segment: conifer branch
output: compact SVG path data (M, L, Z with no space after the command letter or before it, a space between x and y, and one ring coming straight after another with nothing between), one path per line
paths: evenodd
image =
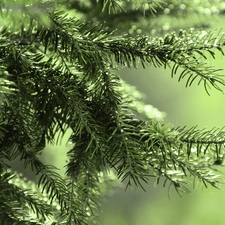
M31 221L33 221L33 224L42 224L40 218L46 218L51 215L52 206L48 204L42 199L41 200L34 196L37 194L30 189L21 188L16 185L18 185L16 181L15 176L8 172L5 172L1 177L1 197L3 205L1 203L1 210L0 217L3 224L6 224L12 222L16 223L17 221L21 221L21 224L27 224ZM10 208L10 204L13 204L14 208ZM29 210L34 213L27 214ZM6 198L8 203L8 204L4 202Z
M121 40L106 41L104 47L106 49L113 53L115 61L125 66L131 67L132 66L137 67L139 60L144 68L146 64L152 64L156 67L170 67L170 62L175 62L171 73L173 77L179 67L184 68L179 77L179 81L188 75L186 86L191 86L193 82L198 76L200 79L198 83L203 82L205 88L208 94L208 85L211 85L215 88L221 91L220 85L224 86L224 81L221 77L221 75L217 73L220 69L215 69L204 62L207 57L202 50L206 50L214 57L214 49L219 50L223 54L222 46L224 45L223 35L217 37L219 38L212 37L211 33L204 33L203 38L197 34L195 37L189 34L183 36L182 30L179 35L172 34L171 36L165 36L164 39L154 40L156 39L150 40L145 37L135 38L137 39L129 38L125 41ZM185 43L188 38L194 38L195 42L186 44L187 47L183 48L183 43ZM200 54L200 57L196 58L196 53Z
M152 37L125 35L118 36L101 22L103 18L115 18L116 15L121 16L136 9L139 16L142 7L151 12L145 17L146 21L151 16L163 16L168 10L161 1L88 1L82 6L80 1L73 5L79 12L79 18L88 18L87 9L96 4L96 9L92 9L90 15L96 17L90 22L72 18L62 10L63 2L45 2L26 4L0 0L0 14L7 19L0 31L0 95L1 99L0 126L0 196L2 200L0 207L0 217L4 224L82 224L87 224L90 220L94 221L100 201L102 176L106 176L108 171L114 170L118 178L125 182L127 187L132 186L144 188L144 183L149 183L153 177L158 185L160 178L164 178L164 187L168 183L179 192L189 193L188 180L197 178L206 186L211 185L216 188L221 181L215 166L221 164L224 156L224 129L201 130L196 127L189 128L175 128L171 125L154 119L154 114L148 112L143 120L137 117L136 111L146 112L144 104L134 105L141 99L132 96L133 89L123 82L114 71L122 65L130 68L139 66L170 67L172 77L179 73L178 81L186 78L186 86L190 86L195 82L204 86L208 94L210 86L221 91L224 84L224 77L219 74L219 70L207 64L208 56L216 57L216 50L224 55L224 36L222 32L189 30L166 34L164 37ZM68 129L73 130L70 139L73 145L69 151L65 177L55 172L55 167L46 165L38 157L44 150L47 141L52 143L60 141ZM29 168L36 175L38 183L31 185L41 190L37 194L33 191L23 187L24 183L20 177L18 182L11 176L14 172L7 172L5 160L14 161L16 158L22 161L24 168ZM168 15L180 13L179 9L191 11L191 3L185 2L186 8L177 3ZM26 215L33 209L34 216ZM104 16L112 12L109 17ZM9 201L13 201L14 207Z

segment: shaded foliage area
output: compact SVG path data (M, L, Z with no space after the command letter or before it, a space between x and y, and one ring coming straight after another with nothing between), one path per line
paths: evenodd
M194 84L203 85L208 95L211 87L222 92L225 81L220 69L215 68L206 61L210 54L215 59L215 50L224 55L224 35L222 31L205 31L198 28L178 31L171 24L166 30L158 29L165 17L176 18L181 16L185 25L189 11L205 17L209 15L200 8L207 2L212 13L219 17L224 15L222 0L216 6L207 1L190 2L186 1L119 1L114 0L100 1L8 1L0 0L1 21L0 38L0 95L1 99L0 124L0 182L1 192L0 219L3 224L87 224L94 221L106 183L111 179L113 173L126 184L127 188L131 186L144 188L142 183L149 183L153 177L157 184L163 176L166 185L173 186L179 194L189 192L187 183L193 176L206 186L211 185L216 187L220 181L216 165L222 164L224 148L224 129L200 130L196 128L176 128L170 124L166 124L153 113L149 112L139 97L139 93L121 79L117 73L119 66L133 67L148 66L171 68L171 77L178 76L178 81L185 80L187 88ZM68 129L73 130L70 139L72 146L67 153L68 158L65 176L60 176L53 165L45 165L39 158L47 142L54 143L60 141ZM31 182L27 184L16 172L12 172L5 160L12 162L16 159L20 159L24 167L33 171L37 178L37 184ZM211 25L202 23L200 27L206 27ZM148 28L146 22L151 21ZM196 24L189 24L190 28ZM139 119L140 112L143 119Z

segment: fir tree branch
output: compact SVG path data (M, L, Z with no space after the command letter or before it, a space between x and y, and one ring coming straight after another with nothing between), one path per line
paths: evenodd
M95 15L96 23L80 21L71 17L66 13L54 8L55 4L51 2L32 4L11 4L7 1L0 1L0 11L7 18L5 26L0 30L0 59L1 65L0 90L2 94L0 125L1 169L0 174L4 179L5 159L12 161L18 158L37 175L38 182L37 186L41 189L40 198L30 195L34 192L8 182L8 174L5 173L5 180L0 180L3 190L0 194L4 198L0 208L0 217L5 216L4 223L31 224L39 224L39 218L34 221L24 213L29 207L40 216L40 225L51 211L50 206L54 202L61 207L57 212L54 207L51 223L86 224L96 216L95 211L99 206L101 190L101 174L114 169L118 177L128 185L144 188L143 183L148 183L153 176L158 184L161 177L165 178L164 186L168 181L178 191L190 192L186 183L190 177L198 178L205 186L209 184L216 187L220 180L214 165L220 163L224 153L224 130L214 129L206 131L197 129L175 128L171 125L151 119L147 122L137 118L133 113L134 105L130 104L134 98L127 96L122 88L119 76L111 71L121 65L131 67L151 65L155 67L172 67L172 76L180 73L179 80L186 78L186 86L191 86L194 82L203 83L207 92L210 85L221 91L224 84L223 77L217 74L218 70L206 64L209 54L214 58L216 49L223 54L224 40L223 34L218 32L191 31L168 34L161 38L136 37L122 36L118 37L103 25L98 25L101 15ZM71 139L73 146L68 153L66 179L54 171L54 167L43 164L38 156L43 150L47 141L53 142L59 132L58 140L62 138L68 128L72 129ZM98 2L98 7L92 10L90 16L103 10L103 17L112 10L117 11L119 7L124 7L129 14L134 8L149 5L148 9L163 15L169 9L160 9L159 1L133 1L127 2L103 0ZM8 204L9 197L4 196L4 191L9 193L11 199L27 207L25 210L18 210ZM179 13L179 0L172 14ZM47 194L48 204L42 200ZM93 0L90 5L97 2Z
M1 212L4 212L6 218L2 219L2 221L7 220L5 221L16 220L21 220L21 224L27 224L29 220L35 222L32 224L41 224L43 223L38 223L42 220L46 220L46 218L50 215L51 215L52 208L50 205L46 204L44 200L40 200L39 198L35 197L34 198L34 194L33 190L30 190L25 188L21 188L17 186L18 182L18 179L16 183L15 175L11 175L13 174L8 172L4 173L1 177L1 197L3 204ZM11 201L12 201L15 208L13 211L8 208L8 211L7 209L7 205L4 206L5 198L11 205ZM32 211L35 216L30 216L32 215ZM42 218L41 220L38 218Z
M221 79L221 75L216 74L220 70L210 67L205 67L208 65L204 62L207 57L202 50L207 50L211 55L215 56L214 55L213 49L219 50L223 54L222 46L224 45L223 35L217 39L209 33L204 33L203 38L199 39L201 38L197 35L193 37L196 42L187 43L187 47L183 48L183 43L188 39L189 35L184 35L185 37L182 36L181 39L174 34L170 36L165 36L165 38L158 41L154 39L151 41L146 38L141 37L136 39L130 38L125 42L124 40L119 40L105 41L104 48L110 51L114 56L115 61L125 66L131 67L132 65L136 67L139 61L145 68L145 64L148 63L152 64L156 67L165 67L170 66L171 61L175 63L171 74L174 75L179 67L183 67L184 70L181 73L179 80L183 78L187 75L190 77L187 80L186 86L192 85L193 81L198 77L200 78L199 82L203 81L205 88L208 94L208 85L211 85L217 89L221 91L220 85L224 86L224 79ZM196 53L200 54L200 57L196 58ZM183 32L180 33L183 35Z
M206 154L209 154L211 159L217 155L221 155L221 144L224 144L225 142L221 140L216 143L211 143L209 138L207 141L205 136L214 134L214 130L209 131L205 132L197 130L192 134L193 129L187 130L185 131L191 136L189 141L177 138L177 134L183 136L176 130L169 126L165 124L161 124L161 126L159 122L152 121L152 123L148 125L148 130L142 130L142 135L141 140L145 142L146 159L154 172L156 172L152 174L157 174L157 183L159 182L159 178L162 176L171 181L174 185L177 190L184 188L183 190L185 191L189 190L181 183L185 180L186 181L185 177L190 176L198 177L204 184L207 188L207 183L213 186L217 186L221 179L217 179L219 174L213 172L209 170L209 164L213 165L213 161L205 163ZM194 155L196 153L192 150L197 146L193 144L188 144L195 141L198 143L197 152L196 158ZM205 154L203 161L198 159L202 153L198 153L199 149L204 150L204 156ZM223 135L224 130L220 130L219 135ZM218 152L216 153L214 149L216 145L216 148ZM186 147L186 153L183 151ZM204 145L207 148L204 149ZM198 162L196 165L196 160Z
M224 129L218 128L214 128L210 130L203 129L201 130L197 129L197 127L193 127L189 129L182 128L178 128L179 132L180 132L179 137L179 138L183 143L187 143L187 152L188 156L190 155L194 148L195 150L196 148L196 152L199 157L202 154L206 154L206 153L211 147L218 157L222 154L222 149L224 145L225 141L224 136Z
M142 7L145 12L146 8L153 14L154 14L158 11L155 9L160 8L162 8L162 4L166 2L159 0L142 0L126 2L122 2L121 0L103 0L102 5L102 11L104 11L106 7L107 9L108 7L108 13L110 14L112 8L113 12L118 13L118 11L127 11L127 9L132 8L133 5L136 9L136 10L141 7ZM97 3L99 2L98 0Z
M130 39L126 44L123 40L104 41L94 40L96 36L91 37L89 32L89 37L93 40L80 41L89 48L88 53L84 48L84 51L80 49L77 44L70 47L66 44L75 43L79 40L74 40L69 34L64 32L63 36L67 38L67 41L62 39L61 41L65 47L65 53L70 49L73 59L78 57L80 65L84 65L83 69L89 73L94 73L102 67L101 64L100 52L101 48L110 50L114 54L116 62L130 66L131 62L135 67L137 58L141 59L142 64L144 65L145 61L152 62L154 66L167 66L170 60L171 61L175 62L175 69L177 65L185 68L181 76L189 74L193 76L192 72L196 73L201 76L207 92L208 92L207 85L206 83L209 83L218 89L216 82L223 83L223 81L217 78L207 76L202 73L204 71L197 71L200 62L197 61L194 52L199 52L204 49L213 54L212 49L215 48L222 52L223 41L222 37L215 39L210 33L205 35L200 39L198 35L191 37L197 40L192 43L187 43L189 48L184 49L179 45L187 40L190 35L186 35L180 32L177 38L175 35L167 36L163 40L159 40L160 47L153 39L152 46L147 46L144 42L148 43L147 38ZM43 41L45 36L45 52L47 47L50 36L44 33L40 40ZM79 55L72 55L76 47L82 56L80 59ZM95 35L98 28L90 26L90 32L95 31ZM57 50L57 44L60 40L55 39L53 45ZM191 60L193 68L189 68L185 62L190 63ZM208 69L208 73L217 72L217 70ZM186 84L189 85L196 79L191 79L191 81ZM101 32L104 36L100 39L106 38L105 34ZM97 64L89 63L90 60L91 60ZM92 52L96 52L94 59ZM82 25L79 31L82 31L83 27ZM55 21L56 25L61 23ZM206 57L203 52L202 57ZM138 51L134 49L138 47ZM94 65L91 67L86 65ZM205 41L207 37L209 40ZM132 43L135 43L135 47ZM182 56L181 53L181 48L182 50Z

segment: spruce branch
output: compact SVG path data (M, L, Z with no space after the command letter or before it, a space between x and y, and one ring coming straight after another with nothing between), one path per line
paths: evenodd
M92 4L96 6L96 4L101 6L103 12L107 10L108 14L115 13L113 14L118 14L121 12L125 12L129 10L129 8L135 8L137 11L139 8L143 8L144 14L146 9L150 11L153 14L155 14L157 8L162 8L162 6L161 6L164 2L165 1L157 0L145 0L131 1L127 2L119 0L104 0L98 1L100 0L94 0L96 1L92 1Z
M208 88L211 84L215 88L221 91L220 85L224 86L224 81L221 75L217 73L221 69L216 69L211 66L208 66L205 60L207 57L203 51L207 51L214 57L214 50L218 50L224 55L222 48L224 44L223 34L217 38L210 33L204 32L194 34L184 34L182 30L178 35L173 34L165 36L163 39L148 39L147 37L129 38L125 41L120 39L120 40L105 41L104 48L110 51L114 55L114 59L116 62L129 67L133 66L137 67L139 61L145 69L146 64L154 65L156 67L170 67L172 61L174 64L171 72L172 78L180 67L184 70L180 74L179 81L186 76L190 76L187 79L186 86L191 86L194 81L199 77L199 83L203 82L206 91L209 95ZM196 54L197 52L200 56L197 58ZM186 43L185 47L182 43Z
M95 73L95 70L99 70L102 69L101 63L94 64L93 61L97 63L102 61L99 54L104 54L102 50L108 50L111 54L108 56L114 55L116 62L130 67L132 63L136 68L139 59L144 67L145 62L151 63L155 66L169 66L171 61L175 63L172 72L172 77L179 67L184 69L179 79L180 80L187 75L191 76L187 80L186 86L190 86L198 75L203 82L205 88L208 94L208 84L213 85L216 89L221 90L217 83L223 84L223 80L213 75L217 70L210 67L206 70L206 75L200 68L205 68L205 63L196 59L196 52L200 54L200 57L207 58L203 52L201 55L202 50L208 51L213 57L214 55L213 49L216 49L223 53L222 47L223 45L223 34L217 38L210 33L206 34L207 33L186 34L181 31L177 36L174 34L165 36L163 40L148 40L148 38L142 37L134 39L130 38L125 42L125 38L121 40L107 40L108 32L91 25L84 24L77 28L82 35L88 34L88 38L85 40L79 38L75 40L66 30L59 36L62 37L61 41L57 32L52 39L52 31L41 31L37 33L41 33L40 40L45 42L45 51L47 51L48 42L53 40L52 45L56 51L60 40L64 48L66 56L68 49L70 52L70 61L74 58L78 58L80 65L85 65L82 70L89 73ZM63 24L63 19L60 22L55 19L54 24ZM74 55L74 52L80 52L81 58L77 55ZM101 36L101 40L97 39L96 33ZM187 47L183 49L183 43L187 43ZM95 52L94 56L98 58L93 59L93 53ZM87 34L83 33L84 27ZM189 67L190 63L193 64L191 68ZM80 48L82 43L83 50ZM61 18L59 13L58 19ZM146 43L150 43L149 47ZM90 35L95 33L95 36ZM86 65L93 65L92 67ZM66 24L66 25L68 29L68 24ZM92 63L90 64L90 59Z
M37 198L35 194L32 189L25 188L24 184L18 187L18 183L21 184L19 177L15 178L15 175L10 172L5 172L1 177L1 197L3 204L1 207L1 215L0 215L2 223L5 224L12 222L17 223L18 221L22 221L17 224L29 224L32 220L33 224L44 224L40 221L46 220L49 215L50 217L52 210L52 206L48 204L42 199ZM5 199L8 199L9 204L5 203ZM13 208L11 208L10 205L13 201Z
M155 115L144 104L139 102L140 98L131 95L139 95L115 73L121 65L131 68L140 66L171 67L172 78L179 73L178 81L186 78L186 86L190 86L195 82L204 86L208 94L210 86L221 91L224 84L224 77L218 73L221 71L206 63L210 56L214 59L218 50L224 56L224 36L222 31L200 31L196 29L170 33L160 37L121 35L106 26L110 22L102 23L103 19L121 17L136 10L135 19L138 23L142 6L150 12L145 14L145 19L178 13L191 10L191 3L185 2L185 8L179 0L174 5L174 10L166 8L162 1L79 1L72 6L79 11L77 19L67 13L63 2L33 2L29 4L0 0L0 15L7 19L0 31L0 90L1 97L0 130L0 196L2 200L0 207L0 216L4 224L87 224L91 219L94 223L102 194L102 181L112 169L118 178L126 184L126 189L130 186L145 188L143 184L151 182L153 177L157 185L163 177L165 185L173 186L178 192L189 193L188 181L197 178L206 186L211 185L216 188L221 181L216 166L222 163L224 155L224 129L214 128L210 130L193 128L175 128L171 125L155 119ZM60 176L56 171L54 166L45 165L38 156L43 152L47 142L59 142L69 128L72 132L70 139L72 146L67 154L68 158L65 176ZM6 160L11 162L19 158L24 168L28 168L36 175L37 183L31 185L40 191L29 190L20 177L17 177L20 182L15 182L15 178L11 176L15 172L7 172ZM144 119L138 117L136 111L147 114ZM93 16L90 22L81 20ZM26 215L33 209L34 216ZM175 1L168 1L169 7ZM114 27L118 24L113 19ZM205 2L200 0L200 6ZM90 10L90 16L85 14ZM14 206L9 201L13 202Z
M157 178L157 184L161 176L164 177L172 183L176 189L187 192L188 189L182 183L187 180L185 177L192 176L199 178L203 182L206 187L208 183L213 186L220 184L220 179L216 170L212 166L210 172L209 167L214 165L214 161L219 156L220 158L223 151L221 148L225 142L221 139L217 142L211 142L209 137L214 135L223 136L223 129L217 129L216 135L214 129L206 131L193 128L189 130L175 129L173 127L153 121L148 126L151 131L146 130L142 130L142 135L141 140L144 140L147 160ZM185 140L183 135L187 135ZM186 151L182 152L186 147Z

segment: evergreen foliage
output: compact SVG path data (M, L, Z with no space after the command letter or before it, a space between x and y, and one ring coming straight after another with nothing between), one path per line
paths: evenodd
M216 50L224 55L224 34L222 30L209 30L212 20L204 20L211 15L218 19L223 17L225 6L222 0L213 1L209 0L190 1L170 0L166 1L152 0L66 0L50 1L36 0L0 0L1 21L0 26L0 94L1 100L0 131L0 224L30 225L59 224L73 225L95 223L96 212L107 180L111 179L111 171L128 186L144 188L142 183L151 183L153 178L157 184L162 177L165 184L173 187L180 193L189 191L188 182L198 180L206 186L210 185L217 187L220 180L216 165L220 165L223 159L225 138L225 130L217 128L210 130L200 130L196 128L177 127L163 122L161 114L151 106L152 112L147 111L136 90L121 79L116 71L122 66L128 67L149 66L171 68L171 77L178 77L178 81L185 80L186 87L196 84L203 86L209 95L212 87L222 92L225 80L220 69L215 68L206 61L210 54L214 59ZM70 140L73 145L67 154L68 158L65 176L59 175L54 165L45 165L39 158L47 142L54 143L60 141L68 129L72 130ZM21 160L25 169L29 168L37 176L37 183L25 180L21 175L10 169L10 163L17 159Z

